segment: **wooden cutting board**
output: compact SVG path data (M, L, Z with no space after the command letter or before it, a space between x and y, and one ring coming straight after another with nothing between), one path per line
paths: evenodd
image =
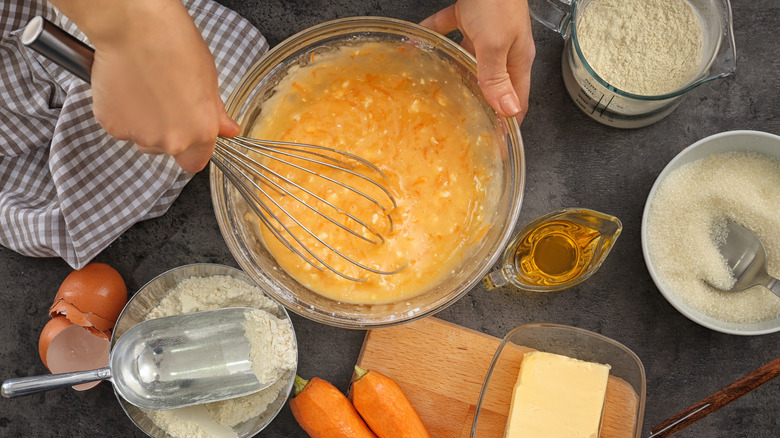
M469 437L477 402L483 382L500 341L500 339L432 317L396 327L371 330L367 333L358 360L358 367L378 370L396 381L417 410L432 436L446 438ZM611 376L608 384L601 438L628 438L634 436L638 397L630 386L621 379ZM502 438L511 399L511 392L516 380L522 355L531 349L520 347L515 352L517 357L507 369L496 370L493 378L507 390L484 404L479 423L479 437Z

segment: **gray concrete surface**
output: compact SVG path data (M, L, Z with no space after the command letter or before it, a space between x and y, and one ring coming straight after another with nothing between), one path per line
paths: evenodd
M778 104L780 57L776 31L780 26L780 4L773 0L736 1L733 5L739 65L735 76L704 85L690 95L670 117L647 128L621 131L597 124L579 111L566 95L560 73L561 38L534 24L537 56L534 66L530 110L522 127L527 161L527 183L519 226L551 210L574 206L587 207L619 216L625 229L602 269L592 279L568 291L548 294L524 294L508 288L488 292L479 286L458 302L437 315L443 319L499 337L517 325L530 322L552 322L572 325L607 335L632 348L643 361L647 374L647 398L643 437L657 423L780 355L780 334L751 337L724 335L694 324L675 310L656 289L645 267L640 248L640 220L646 196L659 171L684 147L708 135L735 129L754 129L780 134L780 108ZM135 225L95 259L118 268L132 293L162 271L194 262L213 262L236 266L217 228L209 197L207 174L201 173L190 183L168 213L160 218ZM47 309L61 281L71 270L62 260L26 258L0 247L0 379L45 373L37 352L37 336L47 320ZM0 400L0 437L95 437L142 436L120 408L108 383L88 392L61 390L14 400ZM225 0L221 1L246 17L265 33L273 45L295 32L325 20L352 15L383 15L417 22L448 3L437 1L407 1ZM677 435L681 437L736 437L769 438L780 436L780 379L776 379ZM300 346L300 375L321 376L345 391L365 332L326 327L293 315ZM305 437L286 407L261 437Z

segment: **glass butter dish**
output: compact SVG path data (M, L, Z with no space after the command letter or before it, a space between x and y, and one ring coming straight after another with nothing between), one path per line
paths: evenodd
M538 323L519 326L509 332L498 347L485 379L477 404L471 431L471 438L494 438L503 436L510 407L513 390L524 354L534 350L567 356L576 359L608 365L611 367L599 438L640 438L646 398L646 380L644 367L637 355L621 344L602 335L578 328L563 325Z

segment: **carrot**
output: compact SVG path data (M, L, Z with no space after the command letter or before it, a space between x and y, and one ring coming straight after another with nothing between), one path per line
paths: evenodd
M296 375L294 396L289 403L292 413L302 428L313 438L376 438L364 422L349 400L334 386L325 380L315 377L310 380L306 380Z
M354 406L374 433L380 438L404 438L431 437L418 414L400 388L392 379L374 370L364 370L355 365L355 370L358 377L352 384L351 398Z
M292 86L298 90L303 93L308 93L308 90L303 86L297 82L293 82L292 85Z

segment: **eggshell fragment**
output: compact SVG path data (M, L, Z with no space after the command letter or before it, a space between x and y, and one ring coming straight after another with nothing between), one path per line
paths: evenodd
M85 328L75 324L70 324L59 332L51 341L45 355L49 370L55 374L97 369L105 367L109 362L110 341L101 337L94 335ZM81 391L95 387L101 381L97 381L74 386L74 389Z
M107 366L109 358L111 331L127 301L127 288L120 274L108 265L93 262L80 270L73 271L65 278L58 291L49 313L52 318L45 326L39 338L39 354L44 364L54 374L97 369ZM74 386L76 390L87 390L97 385L100 381Z
M39 338L38 349L39 347L39 354L44 365L48 368L46 357L47 351L52 340L65 328L72 323L63 315L58 315L51 319L44 327Z
M120 274L114 269L108 265L100 263L92 263L79 270L73 271L66 277L59 289L54 302L50 309L50 316L65 315L72 323L87 327L92 327L97 331L106 332L113 328L121 312L127 301L127 288ZM107 333L103 336L108 337Z

